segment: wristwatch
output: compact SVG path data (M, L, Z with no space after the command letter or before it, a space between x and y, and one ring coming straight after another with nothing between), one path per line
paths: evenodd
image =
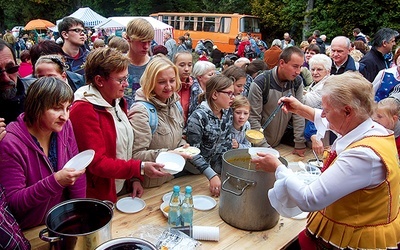
M145 166L145 162L142 161L140 167L140 173L143 177L145 174L144 170Z

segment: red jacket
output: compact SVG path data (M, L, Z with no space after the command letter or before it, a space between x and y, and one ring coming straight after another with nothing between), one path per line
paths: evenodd
M72 121L79 151L83 151L89 149L93 149L95 153L94 159L88 167L86 172L87 180L87 197L103 200L109 200L113 202L117 202L115 179L129 179L133 177L142 179L140 172L140 165L141 161L133 159L128 161L116 159L116 131L114 122L111 114L106 111L103 107L97 106L85 101L75 101L71 108L70 119ZM121 102L121 107L126 114L126 101Z
M251 45L250 41L244 41L240 42L240 43L238 47L237 55L240 57L245 57L245 46L247 45Z

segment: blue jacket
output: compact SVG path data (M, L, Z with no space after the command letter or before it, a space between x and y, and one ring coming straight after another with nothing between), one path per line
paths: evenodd
M66 57L66 62L69 67L68 70L82 75L83 77L84 73L84 65L86 61L86 58L89 53L90 52L83 47L82 46L79 50L79 56L77 59L69 55L64 53L65 59Z

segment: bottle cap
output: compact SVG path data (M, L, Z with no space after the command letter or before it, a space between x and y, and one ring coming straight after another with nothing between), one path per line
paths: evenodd
M219 231L219 227L203 226L193 226L193 238L197 240L215 241L219 241L219 236L220 232Z
M173 192L178 192L179 194L180 190L180 186L177 186L177 185L173 187Z
M185 191L186 193L191 194L192 192L192 187L190 186L186 186Z

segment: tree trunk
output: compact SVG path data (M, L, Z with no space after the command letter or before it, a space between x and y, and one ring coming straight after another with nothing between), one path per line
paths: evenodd
M304 18L304 22L302 38L303 41L307 40L306 34L310 31L311 19L312 21L311 14L312 9L313 11L314 4L314 0L308 0Z

